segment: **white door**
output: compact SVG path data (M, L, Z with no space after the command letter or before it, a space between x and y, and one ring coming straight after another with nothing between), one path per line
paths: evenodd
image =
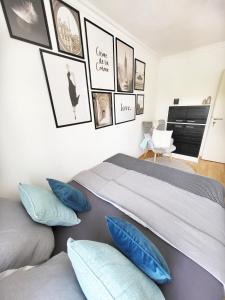
M202 159L223 163L225 163L225 70L223 72L220 83L218 89L213 112L211 118L203 152Z

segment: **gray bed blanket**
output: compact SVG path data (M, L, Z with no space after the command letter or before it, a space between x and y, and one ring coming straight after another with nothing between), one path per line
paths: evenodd
M117 154L106 160L106 162L112 163L126 169L137 171L137 172L154 177L164 181L195 194L205 197L211 200L216 202L225 208L224 198L225 196L225 190L222 184L213 179L195 174L192 174L175 169L165 166L157 164L147 161L142 161L130 156L123 154Z
M111 203L143 225L151 230L174 247L186 255L205 269L221 282L225 285L225 215L225 211L221 206L207 198L178 187L154 177L123 168L109 162L105 162L89 170L81 172L73 179L103 199Z

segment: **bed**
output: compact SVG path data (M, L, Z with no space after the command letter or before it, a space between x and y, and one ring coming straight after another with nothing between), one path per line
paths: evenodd
M141 225L139 221L132 217L127 212L120 209L115 205L104 199L84 184L80 184L79 176L70 182L70 184L82 191L87 197L92 207L91 211L79 215L82 221L78 226L68 227L54 227L55 243L55 249L53 255L66 250L66 242L69 237L76 239L86 239L113 244L105 225L105 216L110 215L121 217L133 224L155 243L165 258L171 270L173 280L170 283L159 286L167 300L224 300L224 289L223 284L204 268L190 258L157 234L145 226ZM117 154L104 162L111 164L146 175L148 174L179 188L194 194L200 194L200 197L210 197L212 202L224 210L224 188L217 182L207 178L196 175L190 174L167 167L157 165L149 162L141 161L131 157L121 154ZM201 188L202 184L206 185L209 188ZM223 259L220 264L223 265Z

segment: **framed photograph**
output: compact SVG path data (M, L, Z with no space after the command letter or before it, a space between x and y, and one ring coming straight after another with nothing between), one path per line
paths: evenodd
M118 124L127 122L135 120L136 113L136 96L133 94L129 94L115 93L114 96L114 110L115 120L115 124Z
M143 62L137 59L135 59L135 76L134 89L137 90L144 91L145 83L145 68L146 64Z
M144 95L142 94L138 94L136 98L136 115L139 115L144 113Z
M132 93L133 91L133 81L134 61L134 49L130 46L117 38L116 39L116 49L117 69L117 91L122 92L127 92Z
M112 95L111 93L103 92L92 92L93 107L95 124L95 128L97 129L113 125L113 121L112 104Z
M26 42L36 45L52 49L48 26L47 21L43 0L1 0L2 6L6 21L10 37Z
M87 79L86 65L85 62L66 56L40 49L41 56L49 93L54 117L57 128L89 122L91 122L91 115L89 95Z
M114 52L114 36L103 29L97 25L85 18L85 28L87 45L89 66L91 87L94 90L102 90L115 91L115 75Z
M84 58L83 42L81 28L79 11L74 8L66 3L60 0L51 0L51 7L53 18L57 43L59 52L65 53L80 58Z

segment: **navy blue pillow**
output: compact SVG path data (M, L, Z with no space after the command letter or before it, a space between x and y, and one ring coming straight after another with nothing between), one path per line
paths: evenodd
M166 262L159 251L153 243L143 234L134 226L126 221L112 216L107 216L106 219L109 231L115 244L120 251L129 258L132 262L152 279L156 282L160 284L168 282L171 280L170 272Z
M88 211L92 208L84 195L84 194L77 189L68 184L62 182L54 179L47 179L48 182L53 192L62 203L76 212L83 212Z

